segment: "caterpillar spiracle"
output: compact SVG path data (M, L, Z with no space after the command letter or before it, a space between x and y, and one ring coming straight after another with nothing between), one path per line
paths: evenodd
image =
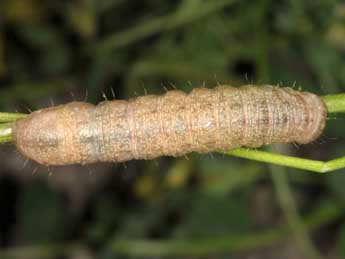
M95 105L83 102L75 102L34 111L28 116L13 123L13 136L15 145L23 155L44 165L86 164L101 161L111 161L118 162L136 159L151 159L163 156L180 156L190 152L206 153L218 150L228 150L240 147L258 147L266 144L295 142L302 144L311 142L318 138L324 129L327 113L326 106L317 95L307 92L297 91L287 87L281 88L267 85L261 86L248 85L235 88L223 85L212 89L202 88L195 88L188 94L179 90L173 90L159 96L153 95L140 96L132 99L105 101Z

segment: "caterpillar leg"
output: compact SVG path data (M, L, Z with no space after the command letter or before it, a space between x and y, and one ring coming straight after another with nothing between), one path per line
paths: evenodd
M256 150L243 148L239 148L230 151L222 152L223 153L229 155L248 159L262 162L294 168L311 171L318 173L325 173L334 171L340 169L345 168L345 157L335 159L328 161L322 161L306 159L286 155L278 154L260 150Z

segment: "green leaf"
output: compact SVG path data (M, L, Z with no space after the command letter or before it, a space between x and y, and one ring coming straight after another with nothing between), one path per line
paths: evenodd
M220 157L222 156L215 156L212 158L207 158L200 160L198 168L199 167L201 181L200 185L202 193L203 192L211 194L224 195L232 191L237 190L244 186L254 183L259 179L265 177L265 174L263 174L261 165L257 163L252 163L249 161L244 164L242 160Z
M219 196L198 194L197 198L181 224L175 230L173 236L177 238L199 237L220 236L231 234L241 234L249 231L251 226L250 214L247 205L246 200L244 195L234 196L229 197L225 196Z

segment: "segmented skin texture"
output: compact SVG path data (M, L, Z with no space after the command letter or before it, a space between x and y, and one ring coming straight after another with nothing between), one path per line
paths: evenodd
M19 150L25 156L41 164L50 165L86 164L101 161L109 161L120 162L135 159L152 159L162 156L179 156L192 152L206 153L219 150L229 150L239 147L258 147L266 144L295 142L302 144L311 142L318 138L324 129L327 113L326 106L320 98L312 93L297 91L290 88L282 88L270 86L259 86L247 85L242 87L220 86L212 89L202 88L195 88L188 94L178 90L169 91L162 96L150 95L138 97L127 101L121 100L105 101L97 105L81 102L72 102L67 104L39 110L32 113L26 118L16 121L13 126L14 141Z

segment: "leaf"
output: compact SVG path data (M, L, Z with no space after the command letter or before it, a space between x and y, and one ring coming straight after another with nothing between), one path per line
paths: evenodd
M233 197L198 194L197 198L181 224L175 230L173 236L179 238L219 236L230 234L240 234L250 230L251 222L246 202L245 196L231 196Z
M224 158L217 156L213 157L215 158L204 159L200 161L199 165L201 177L201 191L206 193L213 194L224 195L242 187L250 184L265 176L262 171L260 165L256 163L246 162L232 158Z

